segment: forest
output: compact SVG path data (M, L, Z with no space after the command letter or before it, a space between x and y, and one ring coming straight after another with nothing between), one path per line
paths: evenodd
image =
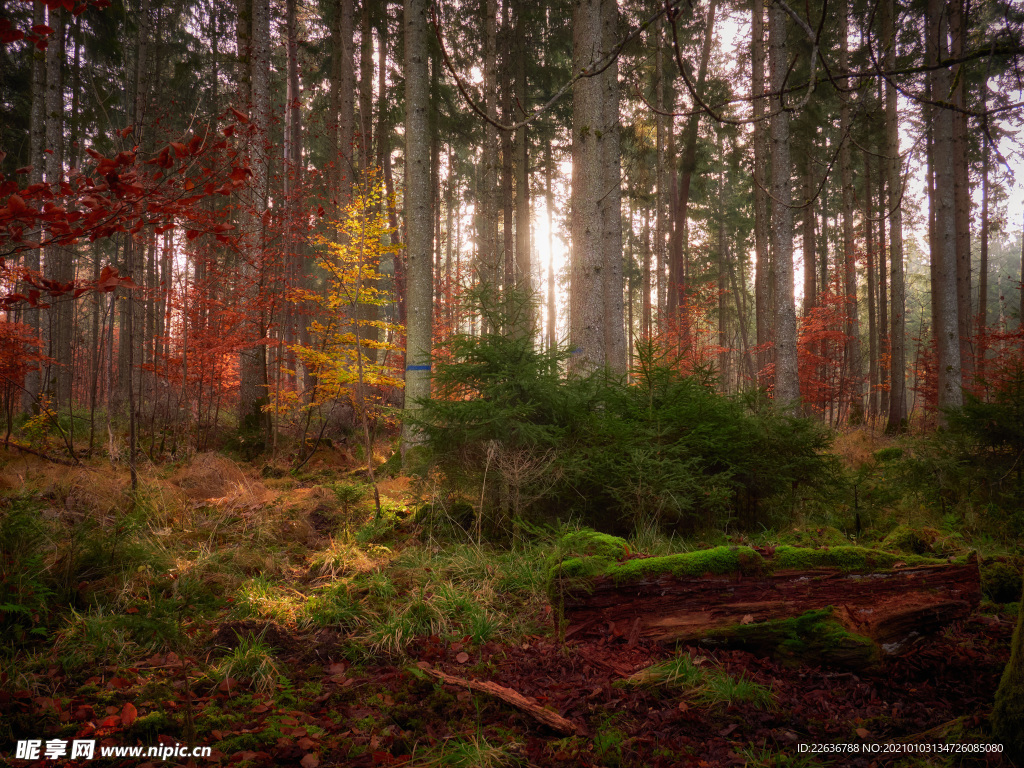
M211 0L0 0L0 765L560 767L1024 766L1024 4L1014 0Z

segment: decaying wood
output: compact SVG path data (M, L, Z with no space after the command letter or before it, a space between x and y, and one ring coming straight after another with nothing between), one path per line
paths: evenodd
M976 558L964 563L901 567L875 572L847 572L833 568L776 571L760 575L730 574L680 578L670 573L656 573L621 584L606 576L566 581L561 593L567 637L608 634L634 640L639 636L661 642L692 641L726 638L738 628L756 644L760 625L831 607L833 618L853 635L871 640L879 652L867 654L875 657L898 654L921 636L970 615L981 601L980 576ZM841 666L861 666L867 658L854 647L834 648ZM772 639L766 635L759 637L767 643Z
M433 668L420 667L428 674L446 683L491 695L525 712L541 723L561 733L572 735L582 735L582 730L570 721L553 711L543 707L510 688L488 681L471 680L454 676Z

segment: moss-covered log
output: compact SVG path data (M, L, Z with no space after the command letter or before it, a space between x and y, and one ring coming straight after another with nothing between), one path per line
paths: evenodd
M648 559L630 554L623 540L582 531L565 541L562 554L551 561L551 600L564 618L567 636L601 633L664 641L700 641L727 644L773 655L791 663L814 663L859 668L875 665L884 656L899 653L914 640L973 612L981 597L978 563L974 554L946 561L855 547L834 547L829 549L726 547Z

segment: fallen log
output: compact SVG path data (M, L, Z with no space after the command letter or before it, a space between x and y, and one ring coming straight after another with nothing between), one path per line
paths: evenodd
M525 712L541 723L561 733L569 735L582 735L582 729L557 713L538 704L512 689L490 681L472 680L455 676L427 666L421 666L420 669L427 674L449 684L491 695Z
M815 549L792 547L724 547L650 559L631 554L624 540L587 531L571 534L563 544L563 552L550 562L550 595L554 609L562 616L565 637L605 634L633 639L641 637L663 642L697 642L742 648L796 665L809 663L859 669L877 666L883 658L903 652L915 640L973 613L981 598L979 566L975 553L956 558L937 559L850 546Z

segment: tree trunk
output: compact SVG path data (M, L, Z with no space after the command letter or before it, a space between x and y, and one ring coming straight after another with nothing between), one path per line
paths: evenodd
M626 364L624 333L622 325L622 254L619 170L617 65L612 64L601 75L579 79L573 86L572 162L570 334L574 357L571 362L574 371L586 373L606 368L615 371L623 371ZM618 8L613 0L575 0L573 18L573 71L587 70L599 60L616 34Z
M361 17L361 51L359 97L360 132L359 143L359 167L365 171L372 165L372 124L373 78L374 71L372 33L371 3L364 0Z
M249 145L249 165L252 172L246 203L247 210L241 268L244 294L248 302L255 302L259 296L265 265L263 260L266 241L264 218L269 190L270 74L270 13L269 0L252 0L249 69L249 80L251 91L251 120L253 132ZM240 352L239 424L242 428L258 433L269 439L270 419L263 409L268 393L266 346L262 342L267 330L262 307L249 305L249 341L251 345Z
M958 327L962 373L962 386L971 387L974 383L974 369L972 335L973 322L970 229L971 205L968 161L967 116L963 111L952 111L954 163L954 209L956 232L956 268ZM951 47L950 54L953 58L961 58L965 50L965 41L968 30L965 0L948 0ZM957 65L952 72L953 84L952 103L961 110L966 107L966 86L963 65Z
M491 290L497 290L499 282L500 258L498 243L498 220L499 198L498 185L500 150L500 142L497 129L491 122L484 125L484 140L481 150L482 176L481 185L481 209L478 214L479 225L479 279ZM497 60L497 0L483 0L484 64L483 70L485 108L489 119L496 122L498 117Z
M407 282L407 342L405 378L406 408L415 411L418 407L417 400L430 396L430 363L432 328L432 270L428 109L429 101L426 0L404 0L405 55L405 98L406 106L405 151L406 160L405 187ZM421 435L406 421L403 427L403 450L418 443Z
M754 161L753 168L755 267L755 310L756 344L759 349L756 362L760 386L764 387L768 383L763 372L774 356L767 346L772 338L771 315L771 287L773 279L769 254L769 214L767 188L768 147L765 123L764 75L765 71L764 22L764 0L753 0L751 15L752 21L751 42L753 115L754 119L753 138Z
M940 407L960 406L962 402L962 384L957 281L957 242L955 200L956 173L954 156L956 151L953 113L951 109L937 108L934 115L935 195L936 247L932 254L936 264L936 281L931 288L937 300L938 322L935 332L938 348L938 403ZM947 36L948 20L943 8L942 0L928 0L929 21L936 39L936 54L941 62L948 56ZM932 93L939 99L951 92L951 74L947 68L931 71Z
M532 259L529 148L527 128L523 127L516 132L514 144L516 204L515 218L516 240L516 287L527 296L532 295ZM526 45L524 7L522 0L515 2L515 21L513 54L515 62L515 89L516 103L524 109L527 102L526 73L526 61L530 53ZM524 330L532 334L535 324L533 317L526 317L524 321ZM521 116L521 111L517 110L516 117Z
M656 130L656 176L654 261L657 272L655 288L656 293L655 312L660 329L664 329L665 292L665 280L666 250L669 227L667 207L670 196L667 189L668 179L666 151L667 135L672 132L670 118L661 113L666 109L665 53L662 36L662 23L660 19L652 27L653 43L652 47L655 52L655 103L658 111L655 116Z
M32 93L30 120L30 162L32 169L29 175L29 185L42 183L46 156L45 152L47 123L46 96L47 59L44 53L33 47L31 51ZM22 400L22 409L27 412L33 407L40 392L41 372L37 366L27 372L25 379L25 389ZM34 306L26 306L23 311L23 322L30 328L33 338L38 339L40 334L40 310ZM41 270L40 250L33 248L27 251L25 257L25 267L36 274ZM45 6L41 3L33 3L33 26L45 25ZM41 243L42 237L41 231L38 237Z
M878 401L878 361L876 296L877 278L875 267L876 258L874 192L872 185L871 169L873 161L869 151L865 148L863 159L865 172L864 193L863 201L864 210L865 249L868 313L869 373L868 416L873 425L879 414Z
M983 119L982 144L982 205L980 229L979 280L978 307L978 327L979 347L977 351L978 365L978 380L984 384L986 376L986 361L988 341L988 257L990 220L989 205L989 184L990 162L989 122L987 116ZM981 82L982 112L987 112L988 100L988 90L987 77Z
M881 565L840 569L830 551L788 548L784 555L762 548L722 554L715 550L618 562L606 557L584 557L572 562L594 575L574 578L571 571L563 577L556 564L550 595L566 621L566 636L595 634L644 638L667 643L700 641L744 648L757 653L773 655L786 663L809 663L859 668L876 667L883 656L899 654L922 636L970 615L981 602L980 573L975 555L956 563L923 559L911 566L894 563L901 557L881 551L864 559ZM708 565L721 554L723 568ZM729 558L735 558L735 566L724 567ZM835 634L821 631L826 622ZM831 634L833 643L822 641Z
M814 153L808 153L802 175L803 190L802 225L802 243L804 270L803 316L807 316L812 308L817 305L816 255L817 253L815 227L815 207L812 201L814 194L814 185L810 156Z
M841 94L840 123L840 159L844 279L844 291L847 297L848 318L845 331L847 338L844 349L846 360L845 373L848 378L849 419L855 423L863 419L862 371L858 309L856 261L856 246L854 238L854 192L849 130L851 126L850 101L852 94ZM848 3L844 0L837 11L840 17L840 43L839 66L841 74L846 75L849 71L848 61L849 11ZM842 86L849 88L849 77L843 77Z
M342 208L350 199L353 179L354 95L355 87L353 29L353 0L336 0L336 22L333 30L335 38L332 47L334 57L332 63L334 76L331 83L332 115L337 122L336 129L330 132L335 137L336 147L332 159L336 166L336 188L333 192L334 198Z
M611 373L623 375L627 372L627 344L624 323L624 289L621 190L621 155L619 110L620 95L618 58L599 77L602 95L603 192L599 200L603 222L603 289L605 349L605 364ZM603 0L601 8L602 54L613 50L620 40L618 0Z
M669 281L668 312L671 317L686 322L678 313L684 304L686 291L684 257L688 249L688 207L692 177L696 167L696 147L701 113L693 103L693 111L688 119L683 139L683 156L676 205L676 228L673 234L669 270ZM705 31L695 88L698 94L703 94L713 38L717 0L710 0L705 23Z
M795 309L793 269L793 226L789 112L784 110L782 93L788 69L787 15L781 7L773 3L769 11L769 54L771 73L771 102L773 115L770 126L771 154L772 240L775 298L775 401L781 408L795 411L800 401L800 385L798 373L796 316Z

